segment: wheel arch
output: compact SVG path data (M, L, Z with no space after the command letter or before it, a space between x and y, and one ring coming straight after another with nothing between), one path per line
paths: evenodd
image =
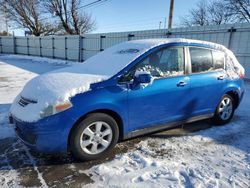
M235 109L239 106L240 100L240 98L238 92L235 90L231 90L229 91L228 91L224 94L227 94L233 98L235 102L234 104L235 106L234 105Z
M123 140L124 136L124 124L122 119L120 115L116 112L112 110L108 109L98 109L91 111L83 115L79 118L77 120L71 128L67 139L67 145L68 151L70 150L69 145L70 137L75 126L88 116L89 114L98 113L103 113L108 115L112 117L117 123L119 131L119 141Z

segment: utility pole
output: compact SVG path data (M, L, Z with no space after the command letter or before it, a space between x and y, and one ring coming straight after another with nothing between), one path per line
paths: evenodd
M172 27L173 14L174 10L174 0L170 0L170 7L169 14L168 25L168 29L171 29Z

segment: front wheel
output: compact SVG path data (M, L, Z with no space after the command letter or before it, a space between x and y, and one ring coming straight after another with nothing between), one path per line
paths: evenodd
M82 160L93 160L101 158L106 156L112 149L118 141L119 133L118 126L115 120L110 116L106 114L102 113L92 113L94 114L89 114L86 118L73 128L72 132L70 136L70 148L72 153L75 158Z
M230 95L226 94L225 94L220 101L217 107L214 115L213 120L217 125L223 125L229 122L232 118L234 114L235 109L234 100Z

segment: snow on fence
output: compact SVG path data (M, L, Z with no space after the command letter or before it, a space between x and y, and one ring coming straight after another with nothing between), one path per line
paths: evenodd
M5 37L0 37L0 53L5 53L20 54L63 59L77 61L81 62L111 46L124 41L151 38L166 38L179 37L191 39L196 39L209 41L219 43L224 45L233 51L236 55L241 64L246 68L246 77L250 80L250 23L245 23L243 24L233 24L209 26L181 28L175 28L171 30L160 29L154 30L124 32L112 33L92 34L88 34L81 36L76 35L74 36L59 36L37 37L15 37L11 36Z

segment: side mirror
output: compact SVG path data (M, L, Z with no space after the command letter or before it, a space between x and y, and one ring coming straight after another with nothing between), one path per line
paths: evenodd
M134 85L146 84L150 84L152 81L152 77L150 73L149 72L141 71L136 71L134 77Z

